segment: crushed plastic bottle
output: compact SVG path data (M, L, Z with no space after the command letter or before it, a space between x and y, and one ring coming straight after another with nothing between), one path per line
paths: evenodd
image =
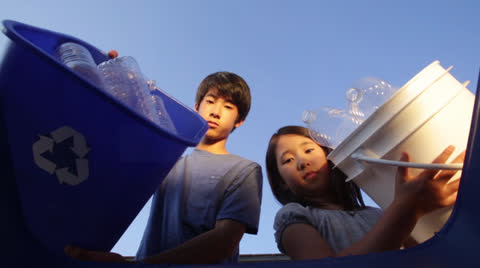
M393 95L397 89L395 88L389 83L382 79L374 77L365 77L355 82L346 92L346 99L348 103L348 112L364 119L368 118L373 113Z
M151 90L151 85L147 83L145 78L141 71L139 66L134 58L130 56L122 56L106 61L98 65L98 69L102 76L105 84L104 89L118 100L137 112L143 115L157 124L176 133L174 125L169 116L165 108L162 100L153 96Z
M347 115L344 110L338 109L333 108L328 106L323 106L318 109L314 110L305 110L302 116L302 120L308 127L311 138L319 144L326 147L335 148L338 144L338 140L345 136L338 132L343 128L339 127L345 122L348 122L344 119Z
M66 66L70 68L78 74L92 83L96 86L100 88L104 86L102 77L99 73L97 69L97 65L88 49L81 45L77 43L71 42L65 42L60 45L56 50L57 56Z
M118 57L101 63L97 66L91 54L87 48L77 43L71 42L65 42L60 45L56 51L59 60L78 74L100 88L113 96L118 100L137 112L143 115L157 124L176 133L175 127L169 116L162 99L159 94L164 94L155 84L153 80L147 81L134 58L129 56Z
M106 61L98 65L98 68L103 76L105 83L105 90L116 98L116 99L125 104L132 109L142 114L154 122L159 123L158 117L150 97L150 93L144 78L136 61L131 56L125 56Z
M146 82L150 90L151 96L152 101L153 103L159 119L160 125L167 129L171 130L174 134L175 133L177 132L175 127L168 113L167 109L166 109L162 98L161 95L165 95L165 94L161 89L156 86L156 82L153 80L149 80Z
M305 110L302 116L302 121L306 124L309 129L310 135L318 144L332 148L335 148L384 103L393 95L396 90L387 81L373 77L368 77L355 82L353 86L348 89L345 93L346 105L346 109L340 109L327 106L323 106L315 110Z

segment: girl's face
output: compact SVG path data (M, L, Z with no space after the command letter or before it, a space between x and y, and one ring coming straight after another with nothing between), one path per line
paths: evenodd
M327 196L328 186L328 164L325 152L319 145L309 138L300 135L290 134L279 136L277 143L275 154L279 172L288 187L294 194L305 198L312 197L318 197L323 195Z

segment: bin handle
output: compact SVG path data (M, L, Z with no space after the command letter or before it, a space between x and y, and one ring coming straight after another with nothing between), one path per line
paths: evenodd
M381 159L377 157L373 157L367 156L361 152L357 151L352 154L351 157L352 158L359 161L363 161L369 163L373 163L377 164L394 166L405 167L424 169L448 170L460 170L464 167L462 163L445 164L423 163L419 163L409 162L390 160Z

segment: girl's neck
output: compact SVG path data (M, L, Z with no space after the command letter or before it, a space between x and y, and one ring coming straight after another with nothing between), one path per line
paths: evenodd
M343 210L345 209L343 205L333 202L331 198L319 197L312 197L314 198L309 198L305 199L306 202L309 206L322 209L333 210Z
M340 205L336 204L324 203L320 204L313 204L310 206L317 208L329 210L344 210L344 207Z

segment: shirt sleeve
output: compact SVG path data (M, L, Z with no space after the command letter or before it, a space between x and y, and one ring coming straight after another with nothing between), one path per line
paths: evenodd
M258 227L262 194L262 175L261 168L257 163L251 162L249 165L239 168L234 180L228 185L216 217L217 220L226 219L230 219L246 224L246 233L255 234L258 232Z
M309 218L309 214L308 209L297 203L289 203L280 209L277 213L275 217L274 226L275 233L274 234L278 249L285 254L284 248L281 242L283 233L286 228L290 225L294 224L301 223L312 225L312 223Z

